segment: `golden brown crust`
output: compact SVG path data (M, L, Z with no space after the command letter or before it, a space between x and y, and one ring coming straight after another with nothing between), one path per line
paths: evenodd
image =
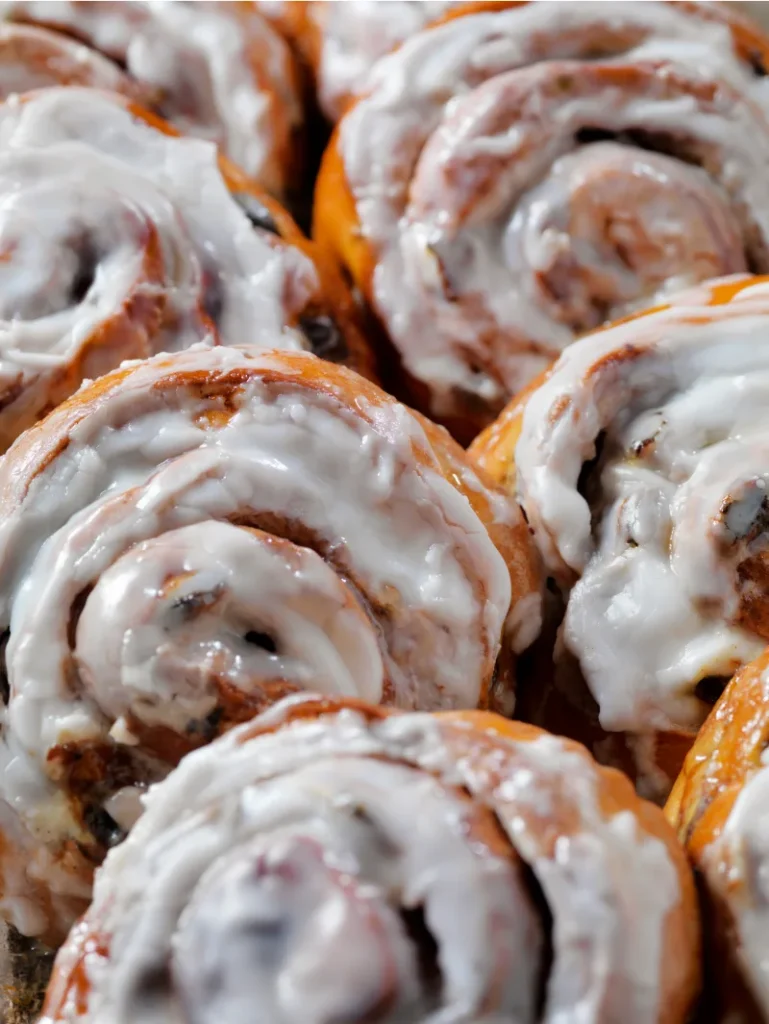
M476 475L465 454L443 429L423 420L424 435L387 394L349 369L289 351L246 355L221 348L167 355L125 366L86 385L19 438L6 457L0 479L0 504L12 518L56 460L89 434L89 424L113 423L111 409L118 409L113 426L118 428L156 408L213 431L226 426L242 407L245 385L257 381L256 393L289 393L312 408L315 395L329 395L341 419L375 423L392 409L393 430L402 431L396 446L409 472L424 469L461 494L476 514L472 531L485 529L502 562L488 544L486 557L493 555L494 575L485 561L473 562L474 545L464 548L456 534L458 569L466 572L468 601L476 597L482 610L488 607L490 589L500 590L499 573L507 567L516 604L531 596L537 602L541 586L540 565L525 524L482 471ZM144 721L132 706L121 711L121 723L133 739L128 745L108 732L116 716L103 708L105 727L98 735L57 739L41 751L37 764L67 803L77 843L64 838L50 844L49 863L59 858L64 875L87 893L95 866L102 861L111 837L90 823L107 796L127 785L143 787L157 778L156 766L172 767L186 755L303 686L296 676L253 672L248 686L238 687L211 662L206 678L213 711L178 725L159 716ZM381 645L383 665L380 700L405 706L445 706L432 689L433 679L424 668L415 669L413 681L395 662L412 658L407 643L397 648L396 640L411 606L397 588L378 587L353 560L337 566L328 550L336 543L333 533L322 537L290 512L245 497L226 517L210 515L252 535L276 559L293 568L313 549L341 578L345 629L356 629L374 647ZM514 657L511 650L499 651L507 606L499 606L493 631L479 625L476 691L480 707L499 706L514 693ZM96 574L87 584L78 578L62 608L72 666L76 665L77 640L84 604L99 582ZM36 901L52 930L44 937L56 942L63 917L68 927L73 915L49 904L44 877ZM159 600L173 603L177 588L191 573L171 563L155 593ZM0 872L9 878L18 867L18 844L6 850L0 843ZM118 517L136 499L133 487L114 508ZM84 684L73 667L71 696L76 703ZM218 596L199 606L207 615L219 616ZM197 610L188 603L185 622L191 623ZM226 585L219 594L226 606Z
M559 646L555 660L551 656L555 639L555 630L564 612L560 606L555 615L550 644L540 652L535 668L529 670L520 683L521 699L518 708L520 714L553 731L566 733L600 754L599 758L620 768L635 778L639 770L638 755L634 741L621 733L607 733L598 723L598 711L574 657ZM695 733L684 731L659 732L645 741L643 757L671 782L679 778L669 808L680 801L693 813L691 801L680 796L684 788L691 785L690 774L697 765L696 781L706 792L717 791L719 808L722 800L724 810L716 812L717 820L722 822L742 783L724 788L724 778L708 781L702 777L707 765L697 760L709 735L714 736L719 722L733 714L733 710L721 703L719 713L708 720L695 749L700 752L679 777L686 757L695 739ZM511 401L499 417L482 432L469 447L468 453L483 470L513 497L517 491L515 454L529 398L551 377L552 366ZM718 308L737 300L744 290L762 282L762 278L742 277L706 285L698 292L696 306L687 319L694 324L702 316L701 306ZM766 605L759 599L763 589L756 588L753 602L747 587L746 611L740 610L740 624L765 636ZM650 315L671 307L660 305L627 317L601 330L632 322L637 323L639 343L658 331ZM628 344L622 351L610 353L589 369L591 375L601 373L609 361L632 360L638 358L639 350ZM714 757L713 763L722 769L736 760L731 755L722 762ZM751 755L754 764L761 748L759 738ZM708 821L709 816L700 800L701 812ZM751 731L745 724L742 743ZM757 557L750 565L758 564L757 572L763 572ZM734 737L737 731L730 726L727 734ZM753 678L750 672L747 678L742 671L737 679ZM698 826L697 835L703 836L702 826ZM720 740L713 740L716 749Z
M701 981L700 958L700 927L695 886L685 854L658 808L638 797L626 776L615 769L596 766L599 783L599 801L602 812L608 817L624 812L632 813L645 834L661 841L675 867L682 893L681 900L668 914L663 969L660 1024L672 1024L686 1020L699 992ZM467 723L477 732L477 744L493 744L493 736L498 735L516 742L532 742L548 734L541 729L521 722L510 721L484 711L441 712L437 715L442 721ZM578 756L587 764L596 765L590 754L581 744L563 739L564 748ZM558 825L563 828L565 823L562 819Z
M315 189L312 235L322 247L328 250L347 271L365 299L383 337L388 360L396 365L392 387L416 408L430 411L429 385L413 377L401 363L395 345L390 345L385 324L377 317L373 293L373 279L377 256L361 226L351 185L345 171L340 142L340 132L338 127L333 134L323 158ZM663 77L653 68L611 64L593 65L585 62L582 81L569 84L578 92L610 87L640 93L653 81L664 79L672 87L694 95L699 103L708 106L720 95L721 84L704 80L698 84L679 82L674 71L667 68ZM730 30L739 57L763 75L769 67L769 38L754 24L727 5L687 2L676 4L698 19L718 22ZM451 397L451 411L438 413L434 408L430 414L439 418L463 444L468 444L488 425L495 408L456 388ZM479 1L460 5L433 23L430 27L482 12L524 6L522 2ZM489 156L481 169L473 167L476 193L487 195L498 173L504 173L506 158ZM293 31L303 38L314 39L309 49L316 53L318 28L307 27L312 20L305 15L301 25ZM492 355L487 362L477 351L477 362L493 379L497 377ZM560 78L550 83L556 92L564 87ZM348 110L365 97L359 96L349 101ZM483 443L488 452L491 443L488 438ZM487 125L485 130L493 133L495 125ZM505 110L503 116L509 119L511 111ZM462 304L462 297L451 300Z
M722 834L736 800L751 777L763 767L761 758L769 743L769 692L766 676L769 665L769 651L736 673L698 735L688 755L665 808L665 814L676 831L700 879L708 943L706 952L715 1011L711 1019L728 1019L752 1021L760 1016L738 962L739 942L731 899L740 884L729 880L726 861L715 845Z

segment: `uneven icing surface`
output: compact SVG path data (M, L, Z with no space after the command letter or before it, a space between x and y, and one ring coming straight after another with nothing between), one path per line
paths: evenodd
M769 284L746 286L727 305L712 306L708 287L677 297L670 308L599 332L566 350L543 385L527 400L516 455L519 494L549 569L569 592L563 638L577 657L600 708L601 723L608 729L639 730L699 727L708 707L694 696L697 682L710 676L730 677L737 668L757 656L766 644L764 560L769 456L766 437L769 400ZM588 479L579 476L588 462Z
M286 44L252 6L220 3L188 3L171 0L150 3L54 2L9 2L0 3L0 17L30 20L73 34L125 67L129 75L157 92L153 106L184 132L216 141L236 163L271 189L282 193L291 182L286 179L285 154L278 151L286 144L285 136L301 123L301 110Z
M3 100L15 94L53 86L85 86L117 92L134 98L138 102L151 102L152 97L126 75L116 64L76 40L53 31L26 24L0 23L0 96Z
M580 333L635 308L651 305L671 290L722 274L769 267L769 185L763 170L769 157L766 82L736 60L729 32L714 8L693 13L681 5L652 2L603 4L547 2L462 17L416 35L371 70L369 93L343 120L339 145L362 231L374 250L373 301L411 374L430 387L432 409L438 416L461 412L458 395L491 415Z
M126 1024L137 1019L188 1024L365 1021L422 1024L529 1022L654 1022L659 1019L661 954L667 915L681 897L674 868L661 841L644 836L630 811L607 817L598 809L596 768L549 736L529 744L494 738L483 761L483 735L417 714L371 722L350 709L285 725L276 732L250 738L248 725L192 756L148 796L146 813L125 844L111 853L96 882L93 907L58 959L61 972L73 968L79 941L88 933L98 936L110 959L94 954L83 962L87 995L79 1007L72 992L54 1017L57 1021ZM528 864L541 884L553 919L554 953L541 1014L536 1006L539 973L545 962L543 924L520 864ZM545 807L561 798L569 802L571 825ZM495 837L494 818L508 835L507 843ZM264 717L280 723L281 707ZM157 973L158 961L168 962L168 973Z
M84 89L52 89L26 101L0 106L0 252L6 255L0 264L0 390L4 395L0 431L5 444L52 401L61 400L86 376L97 376L128 358L143 357L210 339L216 331L221 342L302 348L306 340L297 332L279 330L297 316L319 289L318 273L308 257L253 223L243 205L229 193L217 165L216 151L210 143L167 136L135 118L116 99Z
M375 389L358 399L362 382L347 370L326 369L327 390L312 390L299 376L321 366L311 355L290 357L224 348L196 349L138 364L103 397L80 395L88 411L62 435L70 441L45 466L20 468L21 450L11 449L0 473L0 601L0 628L11 628L5 654L10 693L0 748L0 793L49 857L66 837L81 835L50 752L64 745L107 744L107 758L128 757L136 780L165 773L176 743L199 743L215 734L221 723L248 717L283 693L301 688L427 709L475 706L486 695L505 630L513 647L533 639L540 611L524 594L511 595L510 571L465 494L490 501L501 530L521 514L502 497L487 491L467 466L464 493L443 475L433 449L413 414ZM179 373L209 375L212 389L159 386ZM226 373L246 380L223 406L214 382ZM124 783L105 781L106 789L86 795L101 807ZM45 426L50 440L56 417Z
M705 856L723 861L727 873L723 879L729 893L729 908L735 919L739 944L736 955L759 1005L765 1012L769 1012L769 967L766 956L767 939L769 932L769 768L765 766L752 775L742 789L730 813L720 837Z
M432 21L438 18L452 8L451 0L390 0L385 5L378 0L358 0L353 4L332 0L309 5L309 14L317 21L323 40L318 84L320 103L327 116L336 121L341 114L345 100L363 92L373 63Z

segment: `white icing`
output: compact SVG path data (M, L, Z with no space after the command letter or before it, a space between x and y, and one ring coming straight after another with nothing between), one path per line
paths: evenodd
M291 183L280 147L301 122L301 107L292 76L289 51L281 37L252 6L215 3L188 3L171 0L149 3L75 3L64 0L23 2L0 3L0 16L29 19L72 32L111 58L118 60L132 77L158 91L160 112L185 132L218 142L235 162L273 191L284 192Z
M387 4L378 0L357 0L352 4L343 0L329 0L325 2L308 4L309 14L315 21L322 36L318 89L321 108L332 121L339 118L348 99L365 91L369 73L374 63L422 28L448 11L454 4L449 0L388 0Z
M374 252L373 301L411 374L429 386L433 412L443 416L456 411L456 388L494 409L530 380L579 333L634 308L649 305L674 288L746 269L746 248L755 266L769 266L769 183L764 172L769 156L766 85L737 62L726 25L674 4L649 3L604 3L533 3L505 10L468 15L417 34L373 67L367 85L370 92L341 122L340 147L363 233ZM635 131L659 133L708 167L708 173L679 160L646 151L622 134ZM649 71L647 85L623 88L596 77L596 68L626 64ZM597 128L613 134L618 143L581 144L579 130ZM710 103L696 100L696 91L715 78L719 83ZM674 69L686 84L674 86L666 68L655 72L653 61Z
M675 870L661 842L643 835L630 812L604 818L597 799L595 768L550 737L528 744L496 739L485 762L456 756L442 727L428 716L415 714L367 724L359 713L346 710L247 739L247 726L191 756L148 796L146 813L125 843L110 854L98 877L86 927L108 941L111 959L84 963L90 989L84 1013L69 1002L58 1019L74 1024L127 1024L137 1018L161 1024L181 1016L191 1024L359 1020L389 997L377 1020L410 1024L500 1024L504 1021L594 1024L622 1018L630 1024L653 1024L659 1019L662 954L667 914L680 898ZM542 882L553 917L554 954L542 1018L534 1016L542 950L540 926L513 859L500 859L472 834L472 805L461 795L466 787L476 805L494 810L512 844ZM442 984L425 987L399 914L404 909L420 909L436 945ZM564 790L577 831L552 839L553 821L543 828L530 819L537 803ZM147 987L147 974L171 956L171 978L166 986ZM496 789L488 783L487 767L501 780ZM280 722L281 709L273 709L264 720Z
M728 904L737 928L736 955L760 1008L769 1014L769 964L766 953L769 936L769 768L763 755L764 766L750 776L740 792L727 819L722 834L706 852L706 863L725 864L726 873L719 880L726 888Z
M26 828L51 849L78 830L71 816L51 821L61 793L49 775L47 754L61 742L107 741L137 746L129 721L170 728L183 736L219 705L222 686L260 705L292 686L422 708L476 706L491 679L509 611L520 601L526 605L513 619L519 635L531 635L540 608L512 590L507 565L465 496L444 477L423 429L409 411L383 394L365 410L340 387L354 388L355 376L335 368L331 395L311 390L296 377L315 357L222 348L198 348L135 365L103 398L81 393L86 413L64 433L70 443L47 464L18 465L12 448L0 471L0 617L0 628L11 626L5 659L11 691L0 742L0 796L20 814ZM230 419L209 422L207 415L220 407L194 389L158 391L158 381L192 371L249 373ZM298 523L326 558L287 540ZM227 522L244 520L278 531L276 537ZM272 371L289 374L289 383L271 384L261 378ZM80 611L74 643L70 626L73 606ZM521 513L503 501L509 523Z
M132 117L115 99L86 89L46 90L23 103L0 106L0 249L6 256L0 264L0 390L20 388L22 393L0 411L0 433L6 441L14 436L20 416L31 418L49 405L51 385L66 371L95 376L130 358L181 348L210 338L213 325L203 309L207 301L222 343L303 347L299 333L279 330L299 313L319 289L318 273L307 256L254 227L221 178L214 147L205 142L169 137Z
M736 565L747 556L740 538L760 515L769 478L766 413L769 396L769 284L747 286L728 305L710 306L706 289L679 296L670 308L587 337L564 352L550 377L528 400L516 452L519 494L550 572L567 585L578 576L569 594L564 633L566 644L578 657L607 729L640 730L699 727L706 709L693 695L697 682L708 675L728 676L763 650L765 640L737 624L747 585L740 582ZM594 456L598 434L604 435L602 458L594 474L599 486L589 503L577 487L582 465ZM763 542L761 531L750 552Z
M129 80L116 65L96 52L60 34L25 24L0 24L0 97L5 98L11 95L47 87L62 85L80 85L103 89L143 98L142 90Z

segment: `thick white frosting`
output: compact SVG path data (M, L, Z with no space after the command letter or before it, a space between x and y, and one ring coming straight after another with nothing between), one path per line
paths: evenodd
M365 91L369 74L374 63L433 20L437 19L455 5L449 0L388 0L387 4L378 0L357 0L352 4L343 0L307 4L309 16L314 20L322 38L317 86L321 108L331 120L337 120L341 114L346 100Z
M28 19L72 33L121 64L133 78L159 91L159 111L183 131L217 142L234 161L270 189L282 194L293 184L280 149L289 134L301 124L301 108L286 43L252 5L217 3L189 3L172 0L122 3L80 2L37 0L31 3L9 0L0 4L0 17ZM281 134L276 136L276 120Z
M764 766L749 777L736 800L720 836L705 853L705 865L714 864L717 885L721 886L736 929L736 958L759 1005L765 1014L769 1014L769 964L766 953L769 936L769 770L766 753L763 758Z
M117 64L74 39L53 31L27 24L6 23L0 25L0 98L41 88L64 85L80 85L122 93L139 101L143 100L151 102L151 98L140 85L129 78Z
M528 744L496 739L486 755L479 754L478 736L420 713L368 723L359 712L346 710L314 719L302 719L255 738L242 728L191 756L148 796L146 813L125 843L111 853L97 878L93 904L80 930L96 934L110 957L87 956L82 966L90 989L81 1013L73 996L56 1020L77 1024L129 1024L133 1021L240 1024L374 1020L402 1024L501 1024L505 1022L563 1024L655 1024L661 1011L660 982L667 915L680 899L679 881L663 843L642 833L630 811L607 817L599 806L595 767L550 736ZM553 953L541 1016L536 1004L544 951L540 917L520 874L518 857L533 870L552 912ZM419 913L435 945L437 976L425 975L408 931L408 912ZM473 835L473 822L492 811L513 847L508 858L488 848L483 833ZM563 818L551 817L552 801L567 809ZM65 946L58 963L65 970L72 955ZM280 721L279 707L265 718Z
M0 433L11 440L18 417L42 411L48 405L50 385L70 371L77 387L79 370L94 377L127 359L180 348L211 338L216 328L220 342L301 348L305 343L298 332L280 329L299 314L319 289L318 271L304 254L253 225L236 199L231 196L218 169L216 150L211 143L167 136L133 117L116 98L85 89L50 89L22 103L7 103L0 108L0 249L5 257L0 264L0 390L10 396L0 411Z
M316 357L295 355L297 370L276 354L223 348L199 348L138 364L103 397L81 395L87 411L66 435L70 443L45 465L34 458L22 468L12 448L0 470L0 488L10 488L0 512L0 627L10 627L6 664L11 694L0 742L0 795L50 853L79 830L49 773L47 755L62 742L111 741L129 747L138 743L130 722L170 728L184 737L219 705L222 686L262 705L287 688L304 688L427 709L475 706L491 679L503 634L515 645L531 639L540 611L523 595L512 595L508 567L467 499L443 474L423 429L408 410L383 394L366 401L355 396L355 374L336 368L349 393L334 385L331 395L309 389L296 375ZM222 422L209 419L221 406L195 389L158 390L158 381L195 370L210 375L247 373L234 414ZM501 527L518 521L519 510L483 486L468 466L463 484L491 501ZM323 556L289 541L297 526ZM289 373L289 383L268 384L270 371ZM47 435L54 431L61 413L46 421ZM277 536L234 524L244 520ZM73 607L80 611L73 637Z
M519 494L548 567L569 592L563 639L580 662L606 728L638 731L698 727L708 708L693 695L697 681L709 676L727 676L759 654L767 640L738 625L752 584L741 582L737 566L766 541L762 517L769 474L769 446L765 437L769 399L769 284L749 285L726 305L712 306L708 287L678 296L671 307L586 337L563 353L548 379L527 401L515 456ZM582 467L594 457L600 435L602 452L586 496L577 488ZM755 545L750 541L752 527L758 531Z
M457 389L494 408L522 387L579 333L636 307L650 305L671 289L747 268L746 248L754 265L769 268L769 185L764 169L769 159L766 82L738 63L725 25L676 4L652 3L532 3L510 9L469 15L417 34L372 68L367 94L342 121L340 147L362 231L374 251L373 302L412 375L429 386L433 411L442 416L453 412ZM603 82L596 68L628 65L648 71L646 84ZM594 144L581 141L581 130L601 129L615 141ZM689 154L686 162L649 151L664 143ZM715 80L719 84L709 101L695 99L697 91ZM667 68L676 70L684 84L673 84ZM647 133L642 146L632 133Z

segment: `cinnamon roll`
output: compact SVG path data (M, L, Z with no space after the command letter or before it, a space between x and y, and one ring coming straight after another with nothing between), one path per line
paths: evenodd
M365 94L343 118L326 154L316 190L315 235L342 259L373 309L402 363L403 377L397 383L414 403L448 425L461 440L468 440L578 335L610 319L656 303L670 291L719 275L769 269L769 186L764 168L769 160L769 93L765 79L769 43L726 5L652 2L533 3L458 15L419 33L373 67Z
M726 1020L739 1024L769 1020L769 966L765 957L769 938L769 844L766 827L769 798L769 770L766 751L769 744L769 652L765 652L754 662L738 671L697 737L665 810L686 848L701 880L707 918L709 999L713 1020Z
M598 768L582 747L484 713L399 715L361 704L303 698L290 700L190 757L148 796L146 812L128 840L110 854L96 881L93 904L58 956L42 1024L117 1024L138 1020L203 1024L264 1020L276 1024L334 1021L411 1024L444 1021L684 1024L698 984L698 926L692 881L683 854L658 810L638 800L620 774Z
M543 721L572 733L590 724L590 733L575 732L591 744L599 757L616 757L651 792L665 797L685 753L715 700L736 669L758 656L769 639L769 588L767 583L769 452L766 441L769 400L769 279L738 278L703 286L672 299L669 305L587 336L565 351L553 368L474 443L471 451L480 464L520 499L550 575L564 597L565 615L556 654L556 681L552 691L541 678L530 689ZM582 676L590 692L586 694L576 675Z
M446 434L351 372L306 354L202 347L129 365L91 384L21 437L0 463L0 629L5 629L4 674L5 705L0 716L0 910L22 933L56 939L89 897L92 868L133 823L138 793L190 751L279 698L305 688L408 708L511 707L516 654L533 642L540 620L538 565L521 511L478 472Z
M205 142L177 137L170 129L120 98L87 89L46 89L0 106L0 449L5 449L20 432L74 391L83 379L98 376L128 358L143 357L204 341L215 344L261 344L311 351L371 373L369 353L356 327L352 301L333 264L305 240L288 215Z
M11 49L11 61L4 60L0 74L0 97L47 86L78 84L129 91L183 132L214 141L236 163L274 194L284 197L299 187L297 167L303 116L297 70L288 45L251 3L189 3L170 0L163 2L53 2L4 0L0 5L0 18L41 26L52 31L5 27L0 35L0 46Z

